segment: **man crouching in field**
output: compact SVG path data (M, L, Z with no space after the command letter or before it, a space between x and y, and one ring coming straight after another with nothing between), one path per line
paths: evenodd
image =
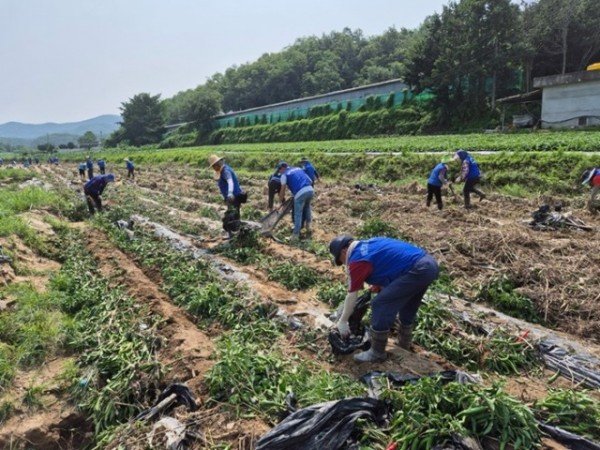
M335 238L330 242L329 248L336 265L346 265L348 276L348 292L345 299L342 314L337 324L340 335L346 338L350 333L348 321L354 309L359 293L365 282L371 285L372 289L379 292L372 302L371 326L369 332L371 339L371 348L354 356L356 362L380 362L386 359L386 346L390 329L398 317L400 321L400 326L398 343L400 347L409 350L412 342L412 332L417 311L428 288L439 275L439 269L436 260L423 249L403 241L382 237L377 237L366 240L356 240L352 237L343 235Z
M92 178L84 184L84 193L90 214L94 215L95 211L102 212L102 204L101 195L109 182L114 182L115 178L114 174L109 174L105 175L99 175Z

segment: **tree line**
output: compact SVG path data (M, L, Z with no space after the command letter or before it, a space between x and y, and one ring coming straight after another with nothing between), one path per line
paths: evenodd
M427 112L433 116L432 123L440 129L452 129L461 124L496 112L496 100L500 97L530 90L534 77L584 70L589 63L600 61L600 11L597 0L547 0L527 1L517 4L507 0L462 0L449 2L441 12L429 16L416 30L388 28L382 35L366 37L361 30L344 29L319 36L302 37L280 52L264 54L254 62L231 67L210 77L205 83L163 100L158 95L140 94L123 103L121 108L123 119L122 127L110 137L109 144L123 142L138 145L160 142L167 124L193 121L195 130L204 132L210 129L210 118L219 113L245 109L401 77L416 92L428 91L434 95Z

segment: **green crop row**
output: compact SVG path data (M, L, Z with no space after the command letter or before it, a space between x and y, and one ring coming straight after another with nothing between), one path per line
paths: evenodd
M514 189L517 185L522 193L571 194L582 191L578 181L581 174L586 168L600 166L600 155L575 152L503 152L475 155L483 173L483 182L495 188L503 188ZM383 182L397 182L419 180L424 185L431 170L441 159L451 156L447 154L428 154L410 153L395 155L372 155L360 153L342 155L329 153L306 153L324 177L354 179L358 178ZM132 153L121 151L106 152L103 156L113 162L120 162L124 156L133 157L140 166L164 163L188 163L205 169L207 156L210 151L221 152L226 149L200 149L149 150ZM225 153L226 161L240 174L249 173L254 174L259 173L266 178L267 174L273 170L277 162L283 158L291 164L295 164L301 153L293 155L271 150L264 145L261 153L237 152ZM459 163L451 162L450 167L451 176L459 173ZM211 175L206 168L206 178Z
M600 151L600 131L540 131L534 132L503 134L489 133L406 136L380 137L361 139L353 139L289 142L224 144L170 149L169 151L158 151L163 154L168 154L172 151L184 158L185 152L208 154L218 152L268 153L277 155L294 154L334 153L397 152L454 152L461 149L473 152L487 151L492 152L530 152L564 151L595 152ZM139 155L157 151L156 147L150 146L141 148L127 147L103 150L102 153L109 155L116 153L123 155L130 155L135 158ZM61 156L70 159L74 157L80 159L86 155L82 152L77 153L66 153Z
M69 231L63 238L63 254L65 259L59 273L53 278L51 286L53 296L59 299L62 311L72 317L65 329L66 347L77 355L77 376L72 379L71 393L78 405L94 422L98 448L103 448L103 443L112 436L113 427L130 419L153 400L162 378L162 367L156 356L156 352L162 345L156 331L161 319L150 312L147 305L143 305L108 283L97 271L97 264L81 243L81 237Z

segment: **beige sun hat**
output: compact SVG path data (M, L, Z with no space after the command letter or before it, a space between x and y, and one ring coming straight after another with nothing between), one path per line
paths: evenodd
M213 168L214 165L223 160L223 158L218 156L214 154L213 154L209 156L208 160L209 164L209 168Z
M220 157L214 154L209 156L208 160L209 164L209 168L213 168L215 164L216 164L223 160L223 157ZM215 180L220 178L220 171L215 171L214 176Z

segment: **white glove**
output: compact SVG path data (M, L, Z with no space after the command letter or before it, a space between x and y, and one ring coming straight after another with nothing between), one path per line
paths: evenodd
M348 321L340 319L337 323L336 325L338 330L340 334L343 338L347 338L351 333Z

